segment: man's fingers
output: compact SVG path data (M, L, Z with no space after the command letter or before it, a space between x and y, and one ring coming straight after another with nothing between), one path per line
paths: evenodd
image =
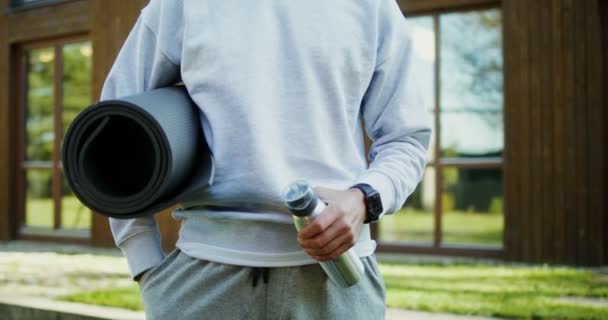
M352 232L348 230L340 232L333 234L334 238L321 247L303 247L307 254L311 256L325 256L330 254L343 245L348 243L353 244L355 238ZM343 227L338 229L344 229Z
M306 239L314 237L326 230L330 226L336 221L339 216L337 211L330 206L328 206L325 210L310 223L307 225L300 231L299 236L300 239Z
M327 229L313 237L309 238L300 238L299 241L300 244L303 249L317 250L325 247L328 243L332 242L339 237L349 229L347 225L337 220L332 224Z
M333 260L345 253L345 252L355 245L351 242L347 242L345 243L344 243L339 247L335 250L330 253L331 254L316 256L312 256L312 258L316 260L321 262L326 261Z

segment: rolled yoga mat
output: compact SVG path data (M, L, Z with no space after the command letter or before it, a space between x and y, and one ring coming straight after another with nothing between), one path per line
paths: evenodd
M80 201L95 212L109 217L127 219L156 213L187 199L192 199L205 192L210 184L213 174L212 157L204 138L200 122L200 112L183 85L151 91L115 100L104 101L88 107L77 116L66 134L63 147L63 164L68 183Z

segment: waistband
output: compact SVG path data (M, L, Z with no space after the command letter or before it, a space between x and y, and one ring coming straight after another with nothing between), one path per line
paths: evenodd
M291 216L283 213L250 213L219 211L211 211L197 208L188 210L178 209L173 215L175 219L182 221L179 238L176 246L185 253L196 258L226 264L255 267L282 267L308 265L317 263L302 250L297 241L297 231L291 221ZM369 226L364 224L355 247L355 251L360 258L372 255L376 247L376 242L371 240Z

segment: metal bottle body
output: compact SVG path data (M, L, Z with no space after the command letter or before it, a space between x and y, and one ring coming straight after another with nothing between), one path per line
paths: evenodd
M333 260L320 262L322 268L334 284L339 287L346 288L355 285L363 276L365 269L363 264L353 248L351 248L340 256ZM293 219L295 227L299 231L305 226L316 218L323 211L326 206L324 203L314 196L315 205L310 208L309 212L304 216L301 211L296 215L294 211Z

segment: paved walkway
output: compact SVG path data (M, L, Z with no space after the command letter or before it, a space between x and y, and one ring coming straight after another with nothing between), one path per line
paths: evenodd
M42 244L20 241L5 243L0 243L0 304L18 305L24 308L48 309L53 312L61 310L84 315L89 314L107 315L109 319L143 319L143 313L132 312L119 309L101 307L65 302L59 302L53 299L58 296L89 290L100 290L134 285L129 276L126 262L118 249L103 249L71 245ZM386 319L393 320L405 319L412 320L479 320L492 318L460 316L445 314L437 314L394 309L389 309Z

